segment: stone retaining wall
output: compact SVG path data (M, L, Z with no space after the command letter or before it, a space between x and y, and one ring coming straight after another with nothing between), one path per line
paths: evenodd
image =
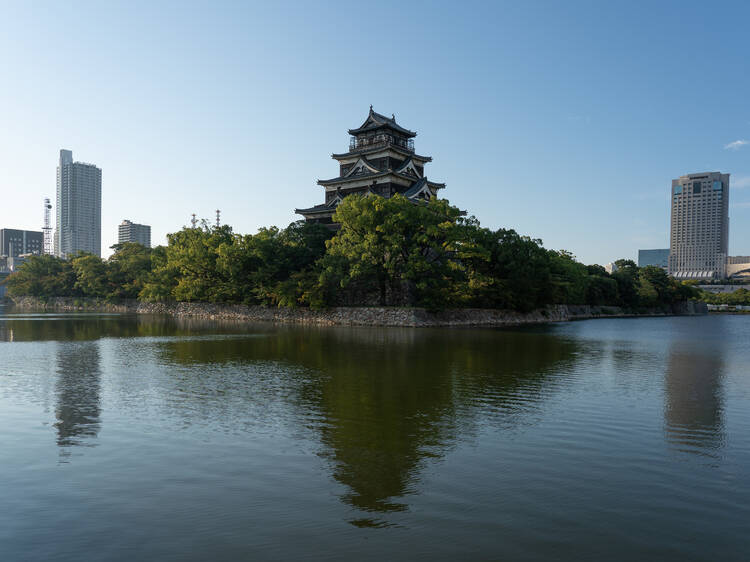
M150 303L134 301L111 303L89 299L57 298L46 301L31 297L13 298L14 309L22 311L79 311L170 315L218 320L266 321L326 325L356 325L417 327L440 326L509 326L567 321L580 319L610 317L685 315L708 314L705 303L688 302L671 311L656 310L628 313L617 307L603 307L554 305L528 313L488 309L454 309L435 313L419 308L360 307L338 307L322 310L277 308L237 305L222 305L206 303Z

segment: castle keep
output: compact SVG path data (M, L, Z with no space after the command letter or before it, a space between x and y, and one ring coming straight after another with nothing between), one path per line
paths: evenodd
M325 202L310 208L296 209L296 213L302 215L307 221L331 225L336 206L349 194L365 195L372 194L390 198L398 192L414 202L428 200L446 185L429 181L424 174L424 167L432 158L414 153L414 139L416 133L400 126L393 115L389 118L374 111L370 105L369 114L362 125L348 131L351 136L348 152L331 155L339 164L339 177L316 182L325 188Z

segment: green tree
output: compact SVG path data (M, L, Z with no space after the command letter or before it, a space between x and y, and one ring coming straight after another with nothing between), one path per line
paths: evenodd
M474 306L511 309L525 311L531 310L547 303L550 278L550 259L540 240L532 239L509 229L501 229L494 231L484 228L480 228L476 222L468 222L463 230L463 237L458 254L461 261L467 268L469 297L467 301Z
M137 243L126 243L113 246L115 252L107 261L107 276L111 291L109 295L112 298L137 298L147 282L152 268L151 249Z
M179 274L178 268L169 264L166 247L162 246L158 246L150 251L150 271L145 277L142 289L138 292L138 299L149 302L166 302L174 299L174 288L176 287Z
M676 294L672 283L668 275L662 268L655 266L648 266L638 269L639 290L640 306L655 306L671 304L675 301ZM652 289L655 294L655 299L653 296Z
M588 275L586 266L577 261L572 253L564 250L557 251L551 250L548 253L550 260L550 302L554 304L585 304Z
M606 271L601 265L587 265L587 272L588 276L586 288L586 303L592 305L616 305L619 301L618 284Z
M619 302L620 306L627 308L636 308L640 305L638 290L638 269L635 263L631 260L625 260L621 259L616 261L617 270L612 274L612 278L616 281L618 288Z
M232 300L232 291L228 286L226 276L217 268L218 248L223 245L233 245L236 239L229 225L214 227L204 224L203 228L184 228L180 231L168 235L168 245L166 249L167 268L176 272L176 284L170 293L177 301L194 301L217 302Z
M328 249L321 278L323 283L337 283L342 288L358 283L377 290L379 304L386 305L391 294L391 304L395 303L395 295L404 294L406 302L434 308L441 308L455 303L454 281L461 277L460 265L453 258L460 240L461 211L442 200L433 199L423 204L415 204L399 194L387 199L379 196L349 196L338 206L333 218L341 227L336 236L327 242Z
M5 282L9 296L31 296L45 298L71 296L75 295L76 291L75 287L76 277L70 262L48 255L32 256L21 265L18 270L10 275Z
M109 294L109 286L107 280L107 268L105 262L97 256L86 253L80 253L70 261L76 277L74 287L77 292L86 297L97 298L106 298Z

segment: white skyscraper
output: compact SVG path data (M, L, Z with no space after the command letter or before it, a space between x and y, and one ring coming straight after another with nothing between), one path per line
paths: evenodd
M68 150L61 150L57 174L57 192L55 244L55 255L62 257L71 257L80 251L87 252L101 257L101 169L92 164L73 162L72 152Z
M695 173L672 180L670 246L668 272L678 279L706 279L726 277L727 268L728 238L729 219L728 215L729 175L718 172Z

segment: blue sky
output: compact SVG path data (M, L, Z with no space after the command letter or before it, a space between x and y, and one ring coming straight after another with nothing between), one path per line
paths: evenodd
M425 170L430 179L448 183L443 195L490 227L509 227L543 240L546 247L568 249L588 264L635 256L638 248L669 247L669 180L689 172L720 171L730 174L730 254L750 254L750 142L750 114L750 3L666 2L340 2L261 3L239 2L16 2L0 4L0 227L41 228L43 196L54 198L56 159L60 148L73 149L74 159L95 163L103 169L103 249L116 242L116 227L123 218L152 225L155 244L188 223L191 212L210 219L217 208L238 233L297 220L292 209L321 203L324 193L315 180L337 175L331 154L348 150L347 129L363 122L370 104L417 132L416 150L435 159Z

